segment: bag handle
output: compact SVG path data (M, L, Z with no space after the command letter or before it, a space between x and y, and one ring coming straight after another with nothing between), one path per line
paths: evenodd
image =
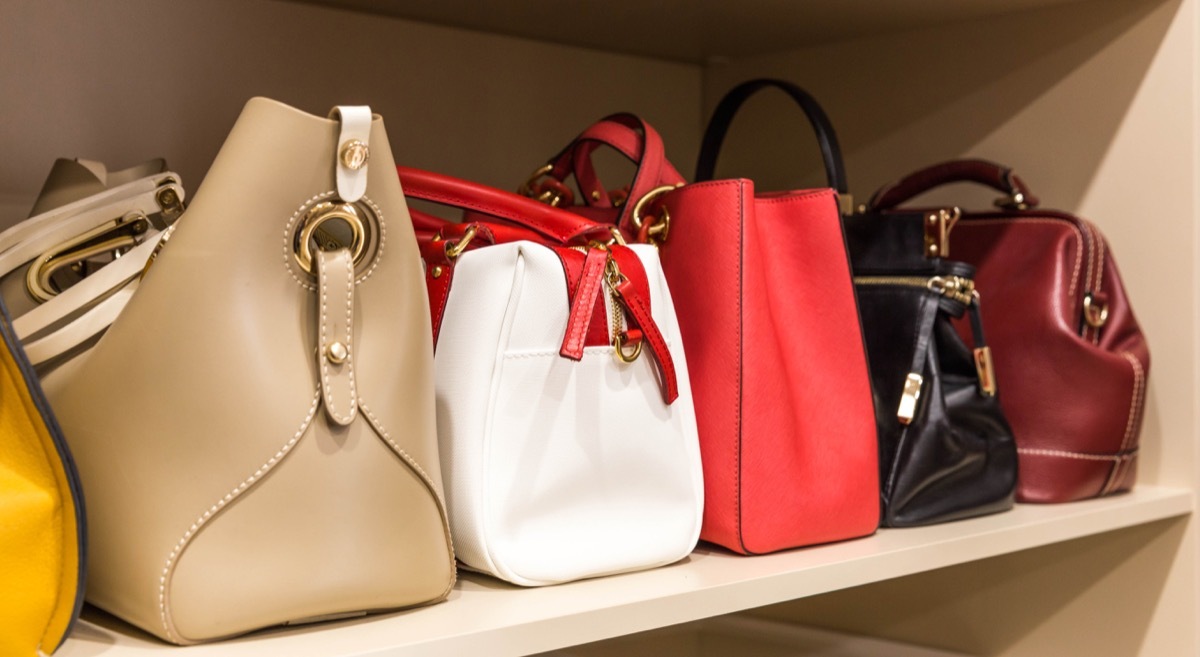
M585 218L517 194L445 175L398 165L397 170L405 196L481 213L518 224L560 244L568 244L592 238L602 238L606 241L612 237L609 227L590 221Z
M634 163L637 167L629 188L627 201L622 203L613 222L629 232L633 232L630 221L636 202L660 186L676 186L685 182L683 178L667 159L661 136L647 121L632 113L617 113L605 117L588 127L535 174L522 188L528 194L546 183L537 183L544 175L552 180L551 202L558 206L572 205L574 200L562 181L573 174L583 196L582 202L590 207L609 208L613 206L608 191L599 180L591 160L592 153L600 146L608 146Z
M774 88L781 90L800 106L815 131L822 155L829 186L836 190L840 196L848 197L848 188L842 156L835 132L829 119L817 101L802 88L788 81L770 78L761 78L745 82L733 88L722 98L710 119L704 134L696 169L695 182L712 180L720 150L732 120L745 101L761 89Z
M972 182L987 186L1006 195L995 202L998 207L1011 210L1022 210L1037 207L1039 200L1010 168L984 159L958 159L943 162L921 169L879 189L870 199L869 208L876 211L893 209L919 195L946 184L962 182Z

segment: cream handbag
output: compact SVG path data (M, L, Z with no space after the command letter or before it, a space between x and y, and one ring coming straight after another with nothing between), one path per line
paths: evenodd
M163 159L155 160L122 171L108 172L102 163L84 160L58 159L54 165L28 219L0 233L0 294L15 320L12 328L24 345L26 355L43 377L65 360L83 352L111 324L136 289L143 270L159 239L183 211L184 191L178 175L166 169Z
M382 120L364 107L337 107L330 120L320 118L256 97L247 104L193 200L116 321L89 351L60 365L44 383L79 466L88 502L90 554L87 600L171 642L184 644L234 635L260 628L436 602L446 597L454 581L454 562L443 505L434 419L432 352L428 341L429 319L418 254Z
M654 246L599 243L613 239L609 228L521 196L427 172L402 167L400 176L408 196L469 209L482 220L458 225L416 213L434 316L438 427L451 520L459 558L468 567L520 585L537 586L662 566L685 558L697 544L703 512L703 482L697 429L684 351L669 291Z

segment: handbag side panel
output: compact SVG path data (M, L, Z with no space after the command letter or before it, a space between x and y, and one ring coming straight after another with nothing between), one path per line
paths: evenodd
M695 406L704 476L704 515L701 538L741 553L749 552L742 542L741 492L745 377L758 375L743 368L743 219L753 200L753 184L747 180L723 180L687 185L665 196L663 202L673 221L669 236L660 249L662 265L673 298L687 360Z
M1149 363L1145 340L1133 317L1118 274L1102 238L1085 223L1032 213L1013 217L983 216L961 221L953 233L953 255L977 265L977 286L982 292L982 312L987 338L993 349L999 399L1013 429L1020 458L1017 500L1029 502L1061 502L1097 496L1132 486ZM1084 294L1094 291L1105 291L1109 305L1108 322L1097 332L1084 326L1083 315Z
M743 544L754 553L846 539L872 533L879 521L878 453L872 393L848 257L834 193L829 189L758 197L745 225L743 263L743 299L745 371L741 503Z

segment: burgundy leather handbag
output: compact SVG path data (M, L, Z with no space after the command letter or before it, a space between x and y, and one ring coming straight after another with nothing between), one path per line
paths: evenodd
M940 235L929 234L925 245L977 267L976 284L987 291L987 303L981 310L992 349L1001 405L1013 429L1019 456L1017 499L1024 502L1063 502L1123 492L1134 485L1149 363L1148 344L1135 319L1109 246L1094 224L1064 212L1038 209L1038 200L1011 169L985 160L954 160L925 168L879 190L868 204L873 211L890 211L932 188L951 183L975 182L1003 193L994 211L966 212Z
M836 194L829 188L760 194L750 179L723 179L688 185L666 159L661 139L651 126L631 114L617 114L595 123L538 171L521 189L528 195L616 225L627 238L657 244L679 318L695 402L705 480L705 508L701 538L746 555L864 536L876 529L880 510L872 395ZM638 166L630 186L614 191L603 185L592 165L591 154L602 145L615 149ZM578 186L580 205L566 182L573 175Z

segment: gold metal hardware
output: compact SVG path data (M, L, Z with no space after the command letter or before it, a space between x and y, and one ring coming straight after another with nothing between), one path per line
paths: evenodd
M441 234L436 234L432 239L431 241L435 243L442 241L443 238Z
M923 287L953 299L968 306L973 303L978 294L973 279L957 276L935 276L931 277L911 276L855 276L852 281L857 285L883 285L892 286Z
M617 359L621 362L626 364L630 364L636 361L640 355L642 350L642 340L635 343L634 349L631 353L627 354L624 349L625 344L621 333L615 333L613 339L613 345Z
M342 164L348 168L355 171L362 169L368 162L370 153L368 145L361 140L353 139L345 141L340 148L339 154Z
M995 397L997 389L994 373L993 361L990 347L974 348L974 359L979 381L980 392L989 397Z
M854 198L852 194L847 193L845 194L838 194L837 198L839 206L839 211L841 215L850 215L855 213Z
M918 401L920 397L923 383L923 378L919 373L912 372L907 375L897 413L897 417L900 423L906 425L910 424L915 415Z
M431 273L432 277L436 279L441 277L444 272L444 268L439 265L432 267Z
M949 241L951 231L962 215L961 208L955 207L948 209L941 209L927 214L924 221L925 231L924 241L925 251L925 256L929 258L944 258L950 255L950 245Z
M143 268L139 278L144 278L152 265L157 259L176 228L177 224L173 224L160 233L158 241L152 250Z
M26 289L32 297L40 302L48 301L61 292L53 281L54 275L64 269L103 254L112 253L115 258L128 249L140 243L140 236L149 230L151 223L149 218L141 212L130 212L49 249L34 259L26 273Z
M445 245L445 252L448 258L453 260L460 256L477 234L477 225L470 225L466 230L457 243L447 241Z
M518 188L517 193L534 199L554 207L559 207L565 204L569 204L574 200L569 197L569 191L565 187L559 190L548 189L544 186L537 184L540 179L549 175L554 169L553 164L547 164L537 168Z
M593 190L590 196L594 202L599 202L602 197L601 192L597 190Z
M294 255L301 268L313 274L313 260L312 243L319 227L329 221L340 220L348 226L351 232L350 244L346 245L326 232L321 231L321 248L328 251L330 246L337 248L349 246L355 264L360 261L365 250L366 232L362 219L354 205L342 202L320 202L308 211L302 220L298 241Z
M159 189L156 193L156 201L161 210L164 227L173 223L184 212L184 206L178 193L171 187L167 186Z
M1011 170L1007 170L1004 175L1005 182L1009 189L1013 191L1008 195L998 198L994 201L994 205L998 208L1009 210L1026 210L1031 207L1023 193L1016 190L1016 185L1012 178L1013 174Z
M1109 316L1109 308L1107 303L1099 302L1090 291L1083 296L1083 313L1084 319L1088 326L1097 329L1102 328L1106 323Z
M636 229L641 232L646 219L643 215L643 211L649 203L658 197L672 191L682 185L666 185L652 189L635 203L631 216L631 220ZM653 218L653 222L646 231L647 238L652 244L661 245L668 237L670 226L670 216L665 206L660 209L659 215Z
M345 362L349 355L348 349L345 344L339 341L334 341L327 346L326 353L327 359L332 363L337 364L341 364Z

